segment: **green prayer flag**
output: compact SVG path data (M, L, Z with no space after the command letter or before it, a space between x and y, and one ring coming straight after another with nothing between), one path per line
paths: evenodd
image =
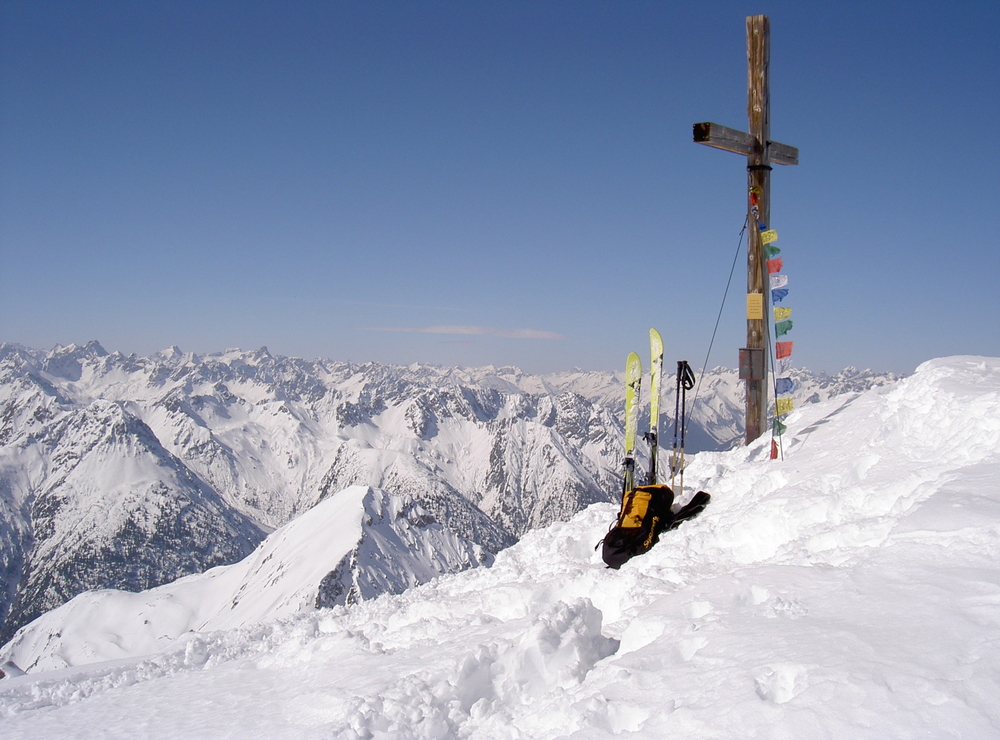
M775 324L775 336L780 337L788 333L793 327L793 320L787 320L781 321Z
M775 418L773 424L773 435L779 436L783 435L787 429L787 426L780 421L779 419Z
M781 252L781 248L777 247L772 244L765 244L764 247L765 254L768 259L772 258Z

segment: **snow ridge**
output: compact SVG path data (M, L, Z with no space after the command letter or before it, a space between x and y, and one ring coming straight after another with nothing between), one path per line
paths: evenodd
M310 612L316 608L354 603L386 593L399 593L443 574L493 563L493 555L435 521L415 500L356 485L331 497L267 537L252 554L235 564L216 567L139 593L108 589L89 591L48 612L18 631L0 653L0 663L10 661L30 673L154 653L187 633L240 628Z

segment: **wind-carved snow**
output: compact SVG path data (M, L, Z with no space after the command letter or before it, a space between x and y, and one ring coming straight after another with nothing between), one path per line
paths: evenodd
M912 377L881 388L803 407L789 415L783 460L769 460L769 438L739 450L698 454L689 465L688 484L714 494L705 513L664 536L652 550L615 571L604 568L594 547L616 514L613 504L597 503L572 518L531 532L497 556L493 566L445 576L398 594L231 629L186 633L153 654L49 672L33 671L0 682L4 738L203 736L219 727L234 735L279 738L602 738L621 737L750 738L997 737L1000 728L1000 486L1000 358L958 357L924 363ZM0 664L11 657L9 645L0 652Z

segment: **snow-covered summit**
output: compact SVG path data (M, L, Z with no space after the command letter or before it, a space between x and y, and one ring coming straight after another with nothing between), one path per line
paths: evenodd
M687 472L687 494L700 487L714 494L708 510L617 571L605 569L593 547L615 515L615 506L599 502L570 520L531 532L497 556L494 566L446 576L404 593L241 628L187 634L152 656L10 678L0 683L0 711L6 737L198 737L221 726L234 735L276 738L662 738L794 737L798 738L997 737L1000 731L1000 438L1000 358L956 357L924 363L912 377L884 387L803 407L789 417L783 460L768 460L769 439L734 451L697 454Z

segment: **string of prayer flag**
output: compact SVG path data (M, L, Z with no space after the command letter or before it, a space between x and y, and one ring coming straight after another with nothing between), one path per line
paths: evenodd
M782 273L785 258L776 256L783 250L773 244L778 241L778 231L769 228L762 220L760 204L762 190L754 185L749 191L750 213L758 229L759 243L765 255L771 302L773 309L773 335L775 339L786 336L793 328L791 307L777 305L787 297L789 280L787 275ZM786 425L778 419L794 409L794 400L790 395L795 388L795 382L788 375L791 369L791 358L794 342L787 341L774 341L775 357L774 386L775 400L771 447L771 458L776 459L779 454L779 439L786 430ZM763 318L762 294L747 294L747 318L753 320Z
M778 418L794 410L794 400L790 395L795 387L794 381L787 375L791 368L792 341L775 341L776 363L774 381L775 405L770 455L771 459L777 459L779 455L779 440L787 428ZM765 242L763 232L761 236L768 258L766 263L771 291L772 303L777 304L788 295L788 275L780 274L785 265L782 257L774 257L780 250L769 245L778 238L775 231L772 236ZM790 318L793 310L789 307L773 306L775 339L787 335L793 327L793 322Z

